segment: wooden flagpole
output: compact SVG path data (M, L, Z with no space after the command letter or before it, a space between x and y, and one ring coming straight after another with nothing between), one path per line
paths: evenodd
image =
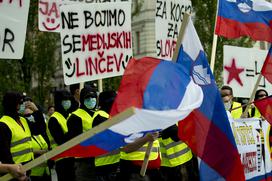
M23 171L27 171L41 164L63 152L69 149L87 139L111 127L112 126L121 122L133 115L135 114L135 108L131 107L122 112L106 121L91 129L87 131L68 141L52 150L44 154L28 163L24 165L23 166ZM0 177L0 181L6 181L14 178L9 174L4 175L6 176Z
M175 62L177 61L179 50L184 37L186 28L188 24L190 15L186 13L184 13L183 17L183 21L180 29L179 34L176 45L175 51L172 58L172 61ZM148 145L145 155L144 161L141 168L140 174L141 176L145 176L146 171L149 160L149 158L151 151L153 143L153 141L151 142L149 142Z
M248 102L251 103L253 100L256 92L261 80L262 76L262 74L260 73L256 82L253 90L251 94L251 96ZM248 116L248 111L251 105L252 104L248 104L246 107L246 108L242 115L243 118L247 118Z
M214 33L213 39L212 50L211 55L211 59L210 66L212 73L214 72L215 60L216 51L217 47L218 36L215 34Z
M213 39L212 50L211 55L210 68L213 74L214 71L216 51L217 47L218 35L215 34L215 29L217 22L218 9L219 5L219 0L217 3L216 15L215 20L214 32L213 35Z

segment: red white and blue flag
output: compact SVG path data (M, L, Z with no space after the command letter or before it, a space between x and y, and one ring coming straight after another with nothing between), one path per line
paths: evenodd
M179 52L178 63L184 66L196 84L200 86L203 92L204 97L201 106L193 111L190 115L183 120L179 122L179 136L181 140L185 141L196 155L201 158L200 173L201 180L223 180L222 177L226 180L245 180L244 172L243 168L230 125L227 115L222 102L221 96L209 66L199 38L191 20L190 20L185 32L184 38Z
M248 36L255 40L263 41L272 42L272 3L268 2L264 0L219 0L217 21L216 26L215 33L218 35L223 36L227 38L238 38L242 36Z
M132 142L136 139L141 137L148 132L159 131L175 124L180 120L182 120L192 112L193 110L201 105L203 98L202 89L197 84L196 85L182 65L171 62L148 57L146 57L139 60L133 59L130 60L123 76L119 90L111 111L111 116L113 116L124 111L131 106L136 107L135 114L122 122L109 128L105 131L98 134L55 157L55 159L62 157L66 157L70 156L75 157L88 157L97 156L114 150L120 147Z

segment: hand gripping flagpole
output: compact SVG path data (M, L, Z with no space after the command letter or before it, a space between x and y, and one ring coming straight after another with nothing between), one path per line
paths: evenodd
M85 132L70 140L50 151L44 154L28 163L24 165L23 164L22 170L27 171L45 162L50 159L67 150L71 148L85 140L113 126L114 125L119 123L123 121L131 116L135 114L135 108L131 107L113 117L106 121ZM6 174L5 176L1 177L0 176L0 181L7 181L13 178L14 177L10 174Z
M173 62L176 62L178 57L179 50L185 34L185 31L189 21L190 15L184 12L183 19L179 33L177 41L176 46L172 59ZM141 176L145 176L145 175L149 160L149 158L151 151L153 143L153 141L152 141L148 143L147 149L145 155L145 156L141 169L140 174Z

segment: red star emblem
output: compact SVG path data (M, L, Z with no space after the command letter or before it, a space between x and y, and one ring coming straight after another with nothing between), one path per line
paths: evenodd
M235 59L232 59L232 62L231 66L224 66L224 70L225 68L229 73L227 83L228 85L234 78L242 87L243 85L243 84L240 78L239 74L243 72L244 70L244 68L240 68L236 67Z

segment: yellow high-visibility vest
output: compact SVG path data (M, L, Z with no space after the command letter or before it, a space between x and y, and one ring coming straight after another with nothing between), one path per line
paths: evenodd
M116 151L113 151L109 153L96 157L95 158L95 165L96 167L101 166L108 165L112 164L117 163L120 161L120 151L118 150L114 150ZM95 118L97 115L101 115L102 117L109 118L109 114L104 111L100 110L99 110L95 112Z
M242 104L234 101L232 103L232 109L239 107L241 108L236 109L232 111L231 110L231 115L233 119L237 119L240 118L243 112L242 107L240 107L241 105Z
M31 134L27 121L23 117L19 117L22 124L23 128L12 118L8 116L3 116L0 120L0 121L8 126L12 134L10 149L11 154L14 162L17 163L21 163L30 161L35 158L34 157L33 150L31 142Z
M52 115L51 117L54 117L56 120L57 118L57 120L61 127L64 134L68 132L67 123L67 121L63 115L58 112L55 111ZM50 129L47 133L50 141L51 147L52 149L58 146L51 134L50 131ZM49 119L48 124L50 120L51 119Z
M46 142L42 136L43 135L36 135L38 136L33 135L32 138L32 142L31 140L32 146L34 151L39 150L47 150L48 148L48 146ZM32 169L31 170L31 176L42 176L46 174L46 175L50 175L49 168L46 162L43 163L37 166Z
M83 133L84 132L85 132L92 128L93 121L95 117L94 116L92 117L89 113L84 110L80 108L77 109L77 110L72 113L73 114L81 118L82 120Z
M120 159L127 160L144 160L145 154L147 149L148 143L147 143L141 147L141 148L136 151L130 153L126 153L121 151ZM156 160L158 158L159 154L159 141L157 140L156 139L153 143L153 144L150 155L149 160Z
M161 159L161 166L170 167L174 167L182 164L191 160L193 155L192 154L191 150L184 142L180 141L176 142L174 141L170 138L165 139L159 138L160 143Z

